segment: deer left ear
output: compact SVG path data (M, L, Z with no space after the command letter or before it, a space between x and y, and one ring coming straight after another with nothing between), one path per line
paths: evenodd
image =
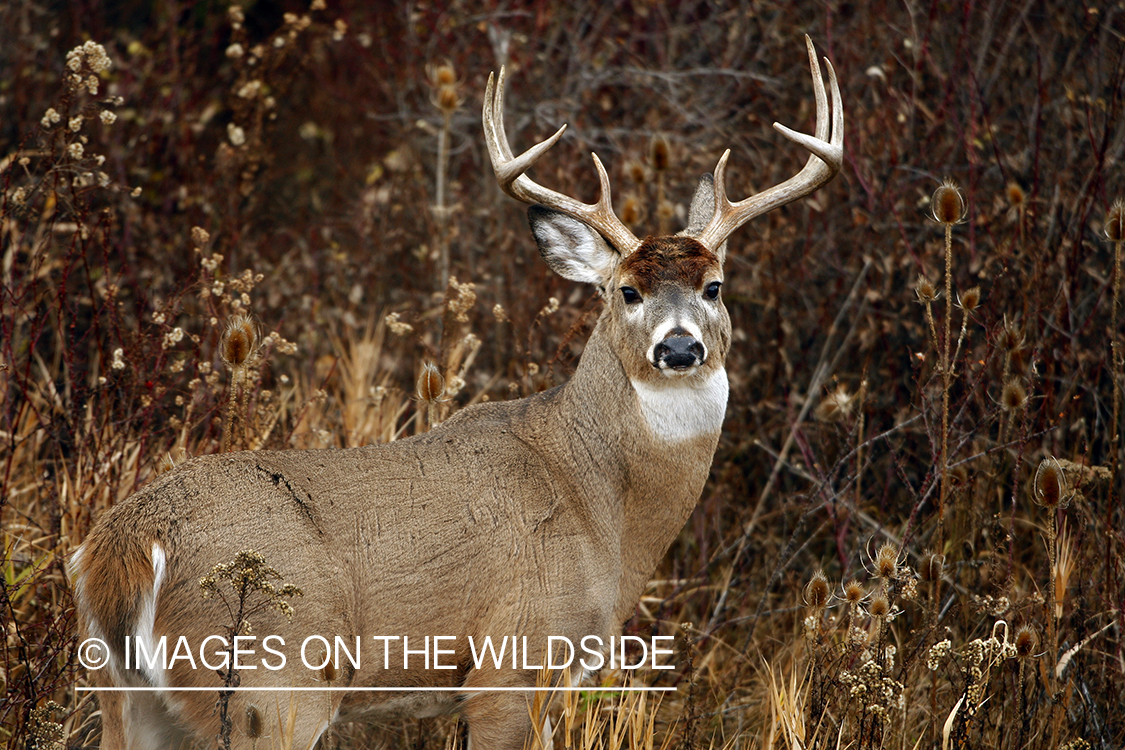
M689 210L687 227L679 235L697 238L701 235L713 216L715 207L714 200L714 179L711 173L702 175L692 199ZM727 244L725 240L718 248L707 248L713 251L719 259L720 267L725 259Z
M602 286L607 282L621 256L595 231L584 223L552 209L539 205L533 205L528 210L529 222L541 254L553 271L568 279Z

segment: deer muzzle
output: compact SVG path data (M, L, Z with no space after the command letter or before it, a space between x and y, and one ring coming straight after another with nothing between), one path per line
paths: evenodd
M683 372L702 364L707 354L702 343L688 333L678 335L674 334L667 337L655 346L653 353L653 365L659 369Z

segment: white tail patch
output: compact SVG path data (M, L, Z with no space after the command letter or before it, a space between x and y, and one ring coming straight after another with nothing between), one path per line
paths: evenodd
M719 432L724 418L729 390L728 378L724 369L720 368L711 375L701 380L687 378L652 384L633 379L632 383L640 402L641 411L650 430L659 438L667 442L676 443Z
M166 562L165 554L159 543L154 543L152 549L152 561L154 578L152 592L144 594L134 635L140 647L155 661L155 666L151 667L143 661L133 665L143 672L150 683L156 687L166 687L162 662L166 655L161 658L155 658L160 645L154 633L155 617L158 597L165 572Z

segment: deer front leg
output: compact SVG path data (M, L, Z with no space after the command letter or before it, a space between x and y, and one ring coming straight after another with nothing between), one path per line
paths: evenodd
M532 723L530 717L530 707L534 693L508 692L483 692L466 698L462 713L468 726L469 743L468 750L522 750L530 745L528 741L532 735Z

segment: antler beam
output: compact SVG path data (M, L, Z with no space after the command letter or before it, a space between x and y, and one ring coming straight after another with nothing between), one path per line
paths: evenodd
M491 73L486 88L483 111L483 126L493 168L500 187L506 194L525 203L538 204L554 209L585 223L602 235L616 251L624 257L637 248L641 243L612 210L610 183L605 169L596 154L591 154L599 177L601 196L596 204L586 204L538 184L524 174L548 150L559 140L566 128L565 124L550 137L515 157L508 142L503 123L504 70L502 66L497 82Z
M715 210L710 222L697 239L708 248L716 249L738 228L752 219L775 208L808 195L827 182L841 169L843 158L843 114L841 96L831 61L825 60L832 94L831 123L824 84L815 49L810 38L806 34L806 40L813 80L816 105L815 137L796 132L778 123L774 123L774 128L810 152L810 157L801 171L789 179L762 192L733 204L728 199L725 192L725 166L730 153L729 149L720 157L714 173L714 190Z

